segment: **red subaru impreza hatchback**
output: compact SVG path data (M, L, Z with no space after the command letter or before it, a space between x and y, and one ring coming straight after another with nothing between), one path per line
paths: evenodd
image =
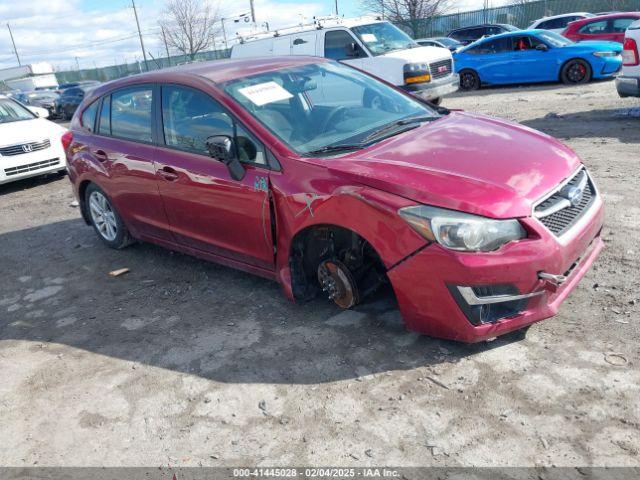
M390 282L407 327L429 335L472 342L513 331L554 315L604 247L599 235L603 224L603 203L590 174L573 151L551 137L525 127L489 117L437 108L353 68L318 58L290 57L201 63L117 80L93 90L82 102L65 137L69 174L84 218L108 247L123 248L136 239L150 242L277 280L290 300L304 301L322 292L343 308L353 307L386 282Z

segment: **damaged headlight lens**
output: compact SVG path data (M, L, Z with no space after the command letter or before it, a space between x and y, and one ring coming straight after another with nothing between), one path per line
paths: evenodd
M517 220L495 220L455 211L428 206L413 206L403 208L398 211L399 215L406 221L419 233L428 240L437 242L447 248L459 251L482 252L492 251L511 241L526 238L527 233Z

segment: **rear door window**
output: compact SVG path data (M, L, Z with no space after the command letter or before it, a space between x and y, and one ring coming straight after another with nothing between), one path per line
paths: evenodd
M150 143L152 142L152 101L153 93L152 88L148 86L123 89L114 92L111 97L111 131L113 136L125 139Z
M607 33L608 20L600 20L602 21L597 21L589 23L580 28L579 33L586 34L594 35L598 34Z
M624 33L629 27L637 18L619 18L612 21L612 26L611 31L614 33Z

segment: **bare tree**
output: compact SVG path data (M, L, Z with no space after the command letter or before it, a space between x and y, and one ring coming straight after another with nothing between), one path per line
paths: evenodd
M162 16L159 22L161 29L161 40L186 55L193 61L198 52L205 50L212 44L214 37L218 32L220 20L217 7L212 5L208 0L167 0Z
M444 13L452 7L453 0L362 0L362 4L365 9L371 12L378 14L383 15L385 19L398 24L407 28L414 37L417 38L425 35L427 26L430 18Z

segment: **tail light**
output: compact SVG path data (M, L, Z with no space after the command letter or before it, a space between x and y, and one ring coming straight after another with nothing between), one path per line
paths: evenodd
M636 66L640 65L640 56L638 50L638 46L635 40L631 38L625 38L622 55L623 63L624 66Z
M62 135L61 139L64 151L66 152L70 146L73 140L73 134L71 131L67 131Z

